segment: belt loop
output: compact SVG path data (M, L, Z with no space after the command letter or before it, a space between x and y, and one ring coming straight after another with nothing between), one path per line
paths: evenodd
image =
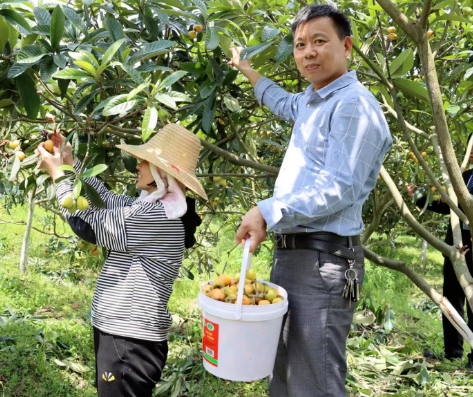
M349 249L352 249L353 246L352 241L352 237L350 236L348 236L348 245Z
M290 248L295 249L296 249L295 240L296 235L295 234L291 234L291 243L292 247Z
M282 248L286 248L287 247L286 240L286 236L284 233L282 236Z

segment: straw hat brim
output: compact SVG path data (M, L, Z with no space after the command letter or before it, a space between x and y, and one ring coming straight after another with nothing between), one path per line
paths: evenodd
M155 153L147 152L137 148L137 145L130 145L125 144L121 145L117 145L117 147L136 157L147 161L152 164L153 164L173 177L195 193L206 200L209 200L200 182L194 173L190 173L183 169L179 170L177 169L165 159L156 155Z

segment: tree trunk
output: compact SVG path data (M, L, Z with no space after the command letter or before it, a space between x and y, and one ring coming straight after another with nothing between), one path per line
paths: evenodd
M23 274L26 270L26 266L28 258L28 254L30 245L30 237L33 221L35 203L34 196L35 198L36 186L28 193L28 215L25 233L24 234L21 253L20 264L20 273Z

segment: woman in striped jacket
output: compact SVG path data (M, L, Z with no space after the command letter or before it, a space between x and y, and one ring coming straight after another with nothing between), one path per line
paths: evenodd
M112 193L95 177L85 179L100 195L107 208L101 210L90 203L86 210L71 212L61 207L64 216L75 233L81 238L108 250L108 255L97 282L92 305L92 314L96 359L96 378L99 397L151 397L153 389L160 378L168 354L167 335L172 322L167 306L174 281L177 277L182 263L184 249L195 244L194 233L201 220L195 212L195 201L185 196L185 187L207 200L206 194L195 175L195 170L200 150L200 139L180 125L168 124L148 142L140 146L122 145L117 146L139 159L137 181L137 188L143 190L139 198ZM46 151L41 143L37 149L41 156L40 168L44 169L54 181L63 176L64 172L58 168L63 164L72 165L77 173L83 167L79 159L73 159L70 145L66 145L61 157L60 150L65 138L58 133L52 137L55 144L53 155ZM70 180L61 178L55 185L57 199L60 203L73 192Z

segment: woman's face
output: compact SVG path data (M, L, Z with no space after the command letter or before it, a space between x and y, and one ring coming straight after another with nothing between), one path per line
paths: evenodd
M151 172L149 164L146 160L140 160L136 167L138 171L136 187L141 190L145 190L148 191L152 190L156 190L156 187L147 185L155 182Z

